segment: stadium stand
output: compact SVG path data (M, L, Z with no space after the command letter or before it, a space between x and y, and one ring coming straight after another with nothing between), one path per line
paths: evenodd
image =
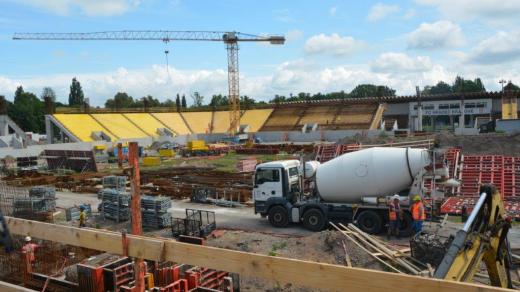
M133 138L148 137L149 135L142 130L137 126L129 120L122 114L113 114L93 114L91 115L97 122L101 124L112 133L118 136L119 139L126 139Z
M54 118L60 123L71 133L79 139L79 140L88 142L93 141L92 132L103 132L107 135L113 140L118 139L118 138L100 124L88 114L54 114Z
M229 111L208 112L200 112L122 113L65 114L54 114L55 120L81 141L92 141L98 139L92 133L102 132L113 140L147 137L156 137L160 135L157 129L164 129L171 135L178 135L210 133L226 133L229 129ZM318 129L329 130L362 129L374 129L379 128L384 107L376 102L361 102L329 101L325 102L305 102L279 105L272 109L257 109L244 111L241 118L241 125L249 125L249 132L270 131L300 131L305 124L318 124Z
M322 128L330 130L339 130L362 129L369 129L376 113L377 113L379 107L377 103L359 103L355 104L345 104L338 107L338 111L333 120L329 125L322 126Z
M265 123L273 111L273 109L255 109L253 110L248 110L242 115L241 120L241 124L244 125L249 125L249 132L258 132L260 129Z
M182 118L179 113L175 112L170 112L172 113L151 113L151 115L158 119L160 121L164 124L175 133L179 135L182 135L191 134L191 132Z
M316 123L319 125L327 125L331 123L337 111L337 106L310 106L305 112L305 113L299 121L297 125L295 130L299 130L306 124L311 124Z
M379 107L378 103L333 102L325 102L321 103L305 103L285 104L274 109L274 110L260 131L281 131L300 130L303 125L308 124L317 123L320 129L335 130L362 129L370 129L373 125L373 121L381 114L383 109Z
M306 105L286 105L288 106L279 107L275 108L263 126L260 131L289 131L293 129L302 115L306 109Z
M164 124L149 113L125 113L124 116L135 124L149 136L158 136L158 132L157 130L161 128L165 128L171 131L173 130Z
M182 114L186 122L191 130L195 133L209 133L210 131L212 116L212 112L184 112L180 114Z
M230 125L230 112L228 111L215 111L216 112L213 112L212 124L211 122L212 127L211 132L214 133L224 133L228 132Z

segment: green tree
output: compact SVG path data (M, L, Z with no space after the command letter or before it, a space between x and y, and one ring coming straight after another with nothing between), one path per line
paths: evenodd
M129 96L126 92L119 92L117 93L116 93L113 99L108 99L105 103L105 108L117 109L118 110L124 108L129 108L134 107L136 106L133 97Z
M74 77L71 84L70 88L69 99L69 106L80 106L84 104L84 95L80 82Z
M34 94L29 92L25 92L21 86L16 89L14 101L12 104L7 106L8 115L25 131L29 131L37 133L44 133L44 117L45 111L43 102Z
M256 102L254 99L247 96L242 96L240 99L240 103L241 109L247 110L252 108L255 104Z
M422 93L425 94L429 95L432 94L445 94L452 93L452 87L448 84L442 81L439 81L436 85L432 86L425 86L425 87Z
M229 104L229 101L227 97L220 94L218 95L213 95L209 104L212 107L225 106Z
M5 100L5 96L1 95L0 96L0 115L6 115L7 113L8 103L6 99Z
M53 102L55 102L56 98L56 95L54 90L50 87L44 87L41 94L41 98L42 100L49 99Z
M149 108L150 107L157 107L161 106L161 102L157 99L150 95L147 95L141 99L143 102L143 104L145 100Z
M504 90L507 91L520 91L520 87L516 85L510 81L509 81L505 87L504 85Z
M181 101L181 105L182 109L186 109L187 107L186 99L184 94L183 93Z
M181 103L180 102L180 97L178 93L177 92L175 103L176 108L177 112L180 112Z
M285 102L286 101L286 97L284 96L279 95L275 95L273 99L268 102L272 103L276 103L276 104Z
M44 102L45 110L47 114L53 114L55 111L55 107L56 95L54 91L51 87L44 87L41 94L41 98Z
M176 106L176 104L173 100L169 99L168 98L165 102L157 106L172 108Z
M474 81L470 80L466 80L463 78L459 76L457 76L452 87L453 92L457 93L468 92L485 92L485 88L480 78L476 78Z
M191 96L193 100L193 104L192 107L199 107L203 105L204 96L200 95L200 93L198 92L194 92Z
M395 90L386 86L381 85L365 84L361 84L357 86L350 92L349 97L355 98L370 97L396 96L395 95Z

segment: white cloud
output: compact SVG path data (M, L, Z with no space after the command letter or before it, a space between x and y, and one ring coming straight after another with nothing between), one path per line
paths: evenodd
M384 19L386 17L391 14L399 12L400 9L398 5L389 5L381 3L378 3L371 7L371 8L367 17L368 21L376 21Z
M12 100L16 86L23 85L24 89L39 95L43 87L50 86L55 89L59 101L66 102L72 77L77 77L81 83L86 97L89 97L92 105L101 106L118 91L125 91L136 99L149 94L163 101L168 98L172 98L178 93L189 95L196 90L206 97L206 103L213 94L227 94L227 73L224 69L189 71L170 68L170 78L164 65L155 65L144 69L132 69L120 68L114 71L91 74L53 74L16 79L0 76L0 93ZM327 67L323 67L304 59L284 62L276 67L272 73L260 76L241 75L240 86L241 94L250 96L258 100L268 101L276 94L286 95L303 91L312 93L338 91L350 91L357 85L363 83L384 84L396 89L399 94L410 94L414 92L416 84L422 86L435 83L440 80L451 81L456 74L449 72L441 66L436 65L422 72L375 72L367 65L339 65Z
M446 18L458 21L463 20L475 20L473 19L495 22L501 22L509 20L517 20L520 13L520 1L516 0L503 0L499 1L493 0L424 0L415 0L417 3L434 7Z
M329 35L321 34L315 35L309 38L306 42L304 48L305 52L309 54L326 54L336 56L346 56L350 55L364 47L365 43L363 41L357 40L352 37L348 36L341 36L336 33Z
M64 16L69 15L71 11L78 10L83 14L89 16L111 16L124 14L133 8L140 5L140 0L20 0L19 3L42 9L52 13Z
M333 8L332 6L329 10L329 14L332 16L335 16L337 12L337 8L335 5Z
M474 48L470 51L468 58L469 62L480 64L497 64L506 62L510 63L520 58L520 29L508 32L500 31L494 35L482 41Z
M407 39L408 48L415 49L424 49L429 50L434 49L451 48L460 46L465 43L465 39L461 29L458 25L450 21L442 20L432 23L423 23L414 31L408 34Z
M433 66L431 61L428 56L423 56L411 57L403 53L388 52L380 55L376 60L371 63L371 68L373 72L388 73L396 73L400 72L404 73L411 72L422 72L430 70Z
M295 41L300 39L303 37L303 33L301 30L295 29L287 32L285 36L286 37L286 41L289 42Z

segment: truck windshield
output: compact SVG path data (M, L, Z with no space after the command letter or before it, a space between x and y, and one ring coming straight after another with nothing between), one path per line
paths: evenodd
M299 172L297 167L291 167L293 168L289 168L289 175L290 177L297 176L298 176Z
M278 169L260 169L256 171L255 183L258 185L262 184L266 182L279 182L280 178L279 171Z

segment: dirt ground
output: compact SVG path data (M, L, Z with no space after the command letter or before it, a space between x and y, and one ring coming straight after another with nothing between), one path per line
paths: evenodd
M442 132L429 136L407 137L396 138L384 135L368 138L370 137L357 136L346 138L340 142L345 143L382 144L384 143L420 140L433 138L438 143L438 147L443 148L454 147L458 147L462 148L462 153L466 155L495 155L518 156L520 152L520 134L509 135L498 133L494 133L482 134L474 136L457 136L449 132Z
M456 136L448 132L436 135L436 139L440 147L461 147L463 155L494 155L517 156L520 154L520 134L511 135L499 134L495 133L483 134L476 136Z
M345 252L343 248L344 243L353 266L371 269L384 270L380 263L375 260L354 244L348 241L343 235L336 231L325 231L302 237L231 230L222 230L217 238L211 236L206 242L207 245L217 247L272 256L276 256L325 263L341 265L346 265L345 256ZM290 285L281 285L277 283L269 283L263 280L249 277L241 277L241 291L318 291L301 287L297 287Z

